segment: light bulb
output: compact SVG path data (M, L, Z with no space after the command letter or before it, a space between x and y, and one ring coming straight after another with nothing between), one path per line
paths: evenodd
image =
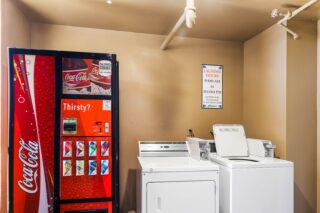
M112 4L112 0L107 0L106 3L108 4Z

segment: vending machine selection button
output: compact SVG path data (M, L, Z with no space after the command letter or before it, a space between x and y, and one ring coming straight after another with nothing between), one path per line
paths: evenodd
M63 157L72 157L72 141L63 141Z
M83 176L84 174L84 160L76 160L76 176Z
M88 155L91 157L92 156L97 156L97 141L89 141Z
M109 160L101 160L101 175L108 175L109 173Z
M89 160L89 165L88 174L91 175L97 175L97 161L95 160Z
M84 141L76 141L76 157L83 157L84 155L84 148L85 150L84 145Z
M63 176L71 176L72 174L72 167L71 160L63 160Z
M101 156L109 156L109 141L101 141L100 150L101 148L100 154L101 152Z

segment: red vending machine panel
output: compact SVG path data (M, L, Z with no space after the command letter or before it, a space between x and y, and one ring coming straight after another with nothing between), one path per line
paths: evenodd
M111 112L111 100L98 100L76 99L62 99L61 104L61 135L64 136L111 136L112 131Z
M10 77L11 81L10 112L10 133L9 156L9 206L10 212L48 212L53 209L54 187L54 157L53 153L54 145L55 109L54 110L55 94L55 58L51 56L38 56L27 54L12 54L10 64L11 68Z
M111 158L112 142L110 137L61 137L60 156L60 196L62 200L69 199L107 198L112 198L112 162Z
M66 99L62 99L61 104L61 128L60 151L60 196L61 200L68 199L112 198L112 155L111 118L111 100Z

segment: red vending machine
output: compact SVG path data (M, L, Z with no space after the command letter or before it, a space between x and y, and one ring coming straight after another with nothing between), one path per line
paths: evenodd
M36 50L9 48L10 75L9 156L9 212L37 212L41 213L50 212L100 212L115 213L119 212L119 126L118 63L114 54L105 54Z

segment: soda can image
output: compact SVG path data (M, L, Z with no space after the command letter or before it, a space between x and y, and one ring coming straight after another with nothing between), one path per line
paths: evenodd
M83 157L84 155L84 141L76 141L76 157Z
M63 157L72 157L72 141L63 141Z
M71 160L63 160L63 176L71 176L72 174L72 169Z
M99 60L93 60L91 66L89 77L89 78L91 82L91 95L111 95L112 71L112 65L111 61L106 60L102 60L98 61Z
M97 161L95 160L89 160L89 165L88 174L91 175L97 175Z
M109 141L101 141L101 147L100 145L101 149L101 156L109 156Z
M89 145L88 154L90 156L97 156L97 141L89 141Z
M101 175L108 175L109 173L109 160L101 160Z
M80 176L84 175L84 160L76 160L76 176Z

